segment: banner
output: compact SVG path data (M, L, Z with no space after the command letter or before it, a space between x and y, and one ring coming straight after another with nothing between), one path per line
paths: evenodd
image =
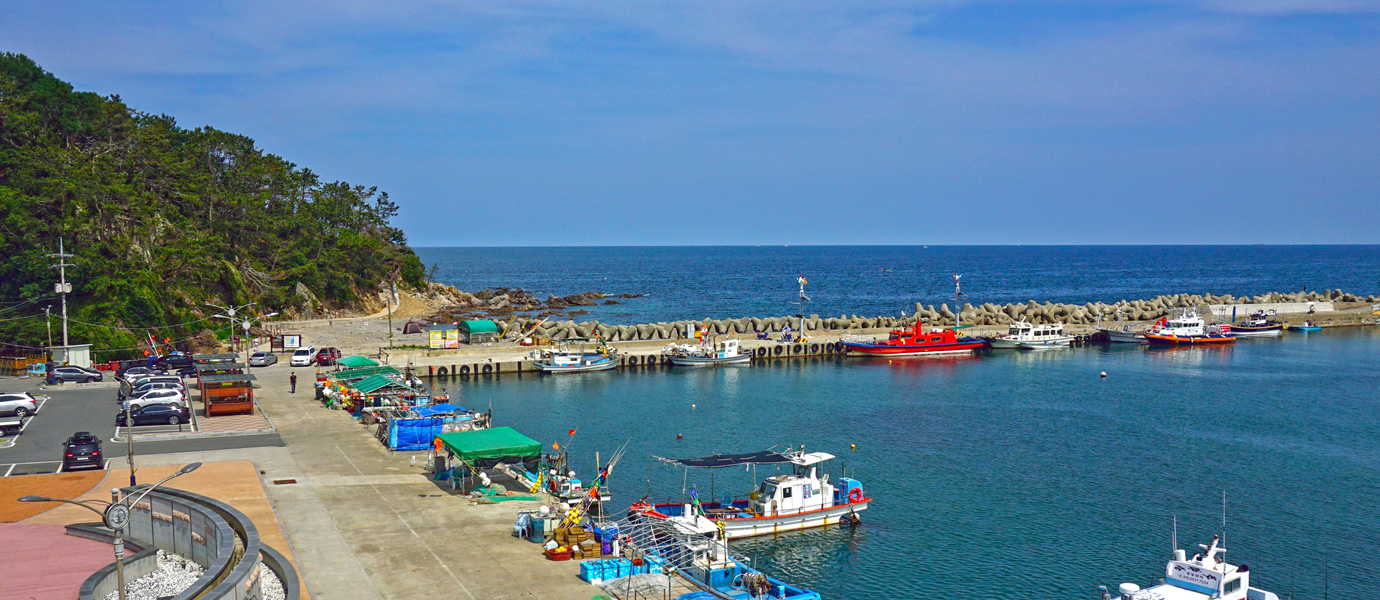
M1221 589L1222 573L1217 572L1189 562L1173 561L1167 564L1166 582L1177 587L1210 595L1215 594Z

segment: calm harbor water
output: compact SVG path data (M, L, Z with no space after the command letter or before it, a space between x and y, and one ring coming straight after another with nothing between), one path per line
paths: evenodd
M655 462L650 456L684 457L795 445L839 455L837 465L863 481L874 501L859 529L832 529L733 543L766 571L835 599L984 598L1094 599L1097 586L1130 581L1147 586L1161 577L1170 552L1171 520L1178 516L1180 546L1192 549L1222 530L1222 493L1228 493L1227 558L1251 566L1253 584L1290 598L1362 597L1380 588L1380 340L1377 328L1356 328L1241 342L1232 348L1151 349L1138 347L1093 347L1051 352L999 352L967 359L795 359L726 369L611 372L555 376L504 376L502 380L438 381L468 407L493 406L497 425L508 425L548 444L578 430L570 449L583 476L594 472L594 451L607 455L628 439L630 452L614 473L613 488L620 507L642 496L680 497L684 471ZM688 482L704 494L747 493L750 471L690 471Z
M809 312L826 316L857 314L866 316L895 315L919 302L936 305L952 301L952 273L963 273L966 300L975 304L1044 301L1065 303L1110 302L1180 293L1252 295L1263 293L1336 288L1362 295L1380 294L1380 246L796 246L744 247L417 248L417 253L428 267L435 266L437 280L470 292L489 287L521 287L543 298L589 291L649 294L617 305L589 307L578 319L626 324L694 319L795 314L796 276L803 273L808 280Z

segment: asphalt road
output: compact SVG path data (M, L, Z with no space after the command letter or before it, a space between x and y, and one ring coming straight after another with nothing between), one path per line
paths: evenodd
M108 458L124 457L125 445L109 442L115 433L114 419L119 406L116 401L118 386L107 376L106 383L76 387L54 386L39 390L40 379L0 378L0 391L26 391L49 398L29 420L24 432L16 438L13 447L0 448L0 477L57 472L60 468L64 442L75 431L88 431L102 439L102 449ZM276 433L271 434L213 437L146 442L135 441L136 464L140 455L285 445Z

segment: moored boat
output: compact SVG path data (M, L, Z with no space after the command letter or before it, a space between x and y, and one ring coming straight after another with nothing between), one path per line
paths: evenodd
M1305 321L1298 325L1290 325L1287 330L1301 332L1312 332L1321 331L1322 327L1311 321Z
M1235 337L1271 337L1280 336L1284 329L1284 324L1271 318L1273 311L1268 314L1263 311L1258 311L1241 323L1232 323L1230 332Z
M583 348L572 350L568 344L558 349L546 349L534 350L531 354L536 368L545 373L567 373L601 371L616 368L620 362L617 350L609 347L600 338L597 349L591 351Z
M1186 552L1174 543L1173 558L1167 564L1164 577L1158 585L1143 589L1133 583L1121 583L1118 590L1121 600L1279 600L1276 594L1251 586L1251 570L1245 565L1233 565L1225 561L1226 549L1219 546L1220 538L1214 535L1209 545L1200 544L1201 552L1188 559ZM1100 589L1102 600L1112 600L1111 595L1103 585Z
M1070 346L1075 337L1065 332L1062 323L1041 324L1037 325L1022 321L1009 324L1008 334L991 340L991 348L996 349L1029 349L1062 348Z
M1117 312L1117 322L1115 326L1104 327L1101 322L1101 316L1099 313L1098 323L1095 327L1095 330L1103 333L1111 343L1121 343L1144 344L1148 343L1143 332L1136 330L1132 325L1125 322L1123 312L1119 310Z
M878 357L899 357L929 355L969 354L985 345L983 340L960 335L952 329L932 329L927 332L923 331L923 327L918 321L915 325L896 329L891 331L887 340L882 340L869 343L848 341L840 342L851 355Z
M1231 333L1231 327L1223 325L1206 325L1204 319L1186 309L1181 316L1173 319L1163 318L1144 333L1148 343L1159 345L1212 345L1233 343L1237 340Z
M744 497L726 496L722 499L705 503L700 502L697 491L692 488L688 502L649 503L644 500L632 505L629 510L647 518L666 519L694 527L701 522L713 523L729 539L734 539L787 532L838 524L856 524L861 522L858 513L866 509L871 499L866 496L860 481L845 476L832 483L828 474L820 473L817 466L836 457L827 453L795 451L783 452L763 451L739 455L718 455L689 459L659 459L664 462L687 468L718 468L745 465L789 465L793 472L766 477L757 489Z
M750 363L753 357L751 353L742 353L740 345L741 341L737 339L716 340L711 336L704 336L699 346L684 344L670 344L663 350L662 355L667 357L673 365L691 367Z

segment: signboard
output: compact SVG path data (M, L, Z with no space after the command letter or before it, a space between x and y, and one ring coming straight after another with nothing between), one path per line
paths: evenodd
M450 349L459 348L461 332L457 329L450 329L445 331L445 346L443 347Z
M270 337L270 352L285 352L297 349L301 347L302 341L300 334L275 334Z
M444 348L445 338L445 332L441 330L432 330L428 332L429 336L429 348L434 349L439 349Z
M1173 561L1167 564L1166 577L1166 583L1177 587L1210 595L1219 593L1223 574L1189 562Z

